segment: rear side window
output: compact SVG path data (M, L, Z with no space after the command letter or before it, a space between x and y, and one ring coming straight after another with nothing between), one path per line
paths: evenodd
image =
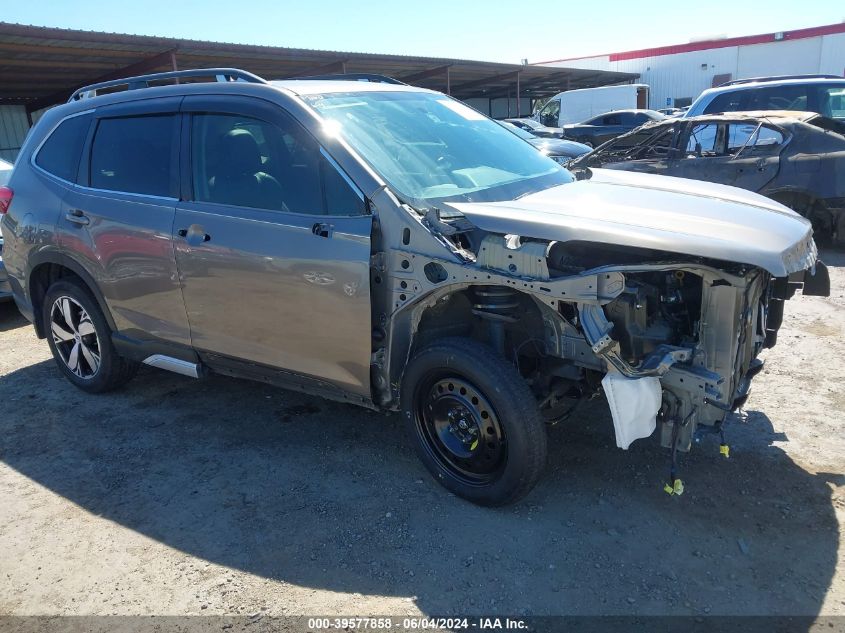
M37 165L46 171L58 177L71 182L76 182L78 168L82 149L91 121L91 114L70 117L63 121L51 134L38 152L35 161Z
M160 196L172 196L171 187L173 168L173 152L176 135L174 114L152 116L100 119L92 144L90 164L90 187L106 190Z
M729 128L728 141L728 154L736 154L739 150L747 151L751 150L757 153L777 150L784 140L780 132L769 127L750 124L731 124Z

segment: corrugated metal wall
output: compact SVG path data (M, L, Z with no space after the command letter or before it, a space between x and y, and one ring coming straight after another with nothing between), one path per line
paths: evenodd
M702 91L712 86L714 75L730 74L733 79L784 74L845 74L845 34L840 33L805 39L720 48L625 60L611 61L608 55L557 62L553 66L640 73L640 82L650 85L650 107L656 109L673 105L677 99L690 98L694 100Z
M474 98L465 100L465 103L482 113L496 119L513 118L517 118L517 101L515 97L509 99L505 98L497 98L493 99L483 98ZM525 117L532 115L532 106L531 99L527 97L520 97L520 116Z
M0 158L13 162L16 158L29 129L25 107L17 105L4 105L0 107Z

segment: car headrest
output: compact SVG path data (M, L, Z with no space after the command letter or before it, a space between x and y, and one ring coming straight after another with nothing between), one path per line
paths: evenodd
M260 150L257 142L251 133L245 129L233 129L225 134L220 144L221 160L221 177L248 174L254 174L262 170L262 164Z

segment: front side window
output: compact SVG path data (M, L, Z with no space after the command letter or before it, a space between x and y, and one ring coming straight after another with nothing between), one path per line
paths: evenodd
M319 215L363 215L366 211L363 200L321 152L317 143L306 131L292 121L282 126L249 117L225 114L199 114L192 117L192 155L193 199L197 201L286 212Z
M668 158L671 151L675 133L674 128L669 128L654 136L642 149L640 149L631 157L637 159L664 159Z
M560 100L553 100L548 103L540 110L539 115L540 119L544 125L554 127L558 126L560 109Z
M77 173L83 145L90 126L91 118L90 114L70 117L64 120L52 133L38 152L35 161L38 166L52 174L67 181L75 182L77 178Z
M90 187L111 191L133 193L165 197L172 196L171 185L175 166L173 162L173 145L176 141L176 118L173 114L105 119L99 121L91 149L90 166Z
M732 91L717 95L705 108L703 112L705 114L732 112L742 110L740 97L742 93L739 91Z
M702 124L694 125L691 130L687 142L686 151L687 155L710 156L718 155L718 143L720 125L714 123L712 124Z
M584 165L599 166L604 163L616 162L628 159L664 158L668 156L674 133L674 127L656 127L650 126L639 128L635 131L618 137L608 142L601 150L584 155L590 159L581 158L574 161L574 165L579 167ZM654 142L658 148L653 154L649 151Z
M502 126L459 102L439 94L407 91L336 93L306 97L309 103L391 186L397 193L409 200L422 201L424 206L438 200L471 201L510 200L522 195L573 181L572 175Z

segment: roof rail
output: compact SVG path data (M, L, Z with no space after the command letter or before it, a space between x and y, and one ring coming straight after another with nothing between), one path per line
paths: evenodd
M68 102L96 96L98 91L103 89L126 85L128 90L148 88L151 82L192 77L215 77L217 82L243 81L251 83L267 83L263 78L243 70L231 68L213 68L209 69L196 69L166 72L137 76L102 82L85 86L74 91Z
M729 81L719 85L718 87L723 87L758 82L787 80L798 79L842 79L843 77L835 75L825 74L807 74L803 75L788 75L759 77Z
M403 82L394 78L385 75L369 73L348 73L344 74L332 74L308 76L289 78L293 80L319 80L342 81L357 81L377 83L382 83L400 85L408 85Z

